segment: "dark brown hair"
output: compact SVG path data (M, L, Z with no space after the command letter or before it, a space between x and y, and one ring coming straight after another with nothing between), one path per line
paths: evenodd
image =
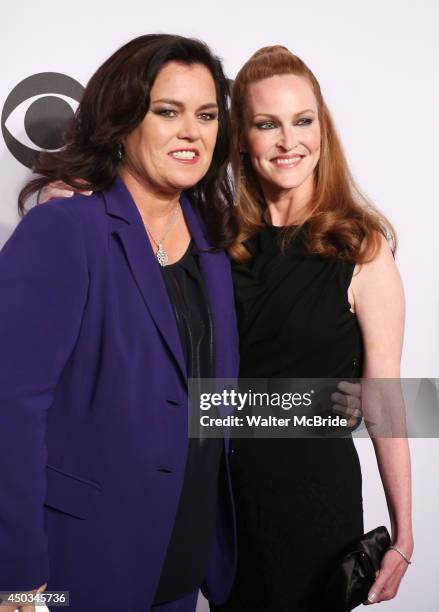
M234 82L232 93L232 164L235 181L237 213L239 228L238 237L229 249L231 256L238 261L244 262L252 257L245 243L260 230L264 223L263 217L266 207L259 181L247 155L240 154L240 147L243 137L247 88L252 83L275 75L292 74L306 78L312 87L317 103L321 134L321 149L319 161L314 172L315 185L312 200L309 204L306 218L301 225L305 252L326 257L337 257L359 263L370 261L375 257L380 245L381 236L385 236L396 250L396 235L390 223L359 191L351 175L333 122L322 95L318 81L302 60L282 46L264 47L256 52L240 70ZM282 246L285 247L298 230L292 227L283 232Z
M150 34L133 39L118 50L97 70L88 83L79 106L65 133L65 146L58 152L43 152L37 159L33 170L41 176L30 181L20 192L18 203L20 213L25 214L25 202L31 194L41 189L50 182L60 180L77 189L100 191L109 187L117 175L120 162L117 155L119 142L140 124L148 110L150 101L150 91L160 70L167 62L176 61L191 65L200 63L209 70L215 83L219 115L219 130L210 168L201 181L187 191L190 198L205 224L212 247L221 248L228 246L236 234L236 221L232 213L233 203L233 192L227 171L230 144L229 87L219 58L214 55L206 44L198 40L170 34Z

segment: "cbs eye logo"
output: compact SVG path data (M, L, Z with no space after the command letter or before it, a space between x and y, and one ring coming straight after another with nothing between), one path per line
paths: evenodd
M26 167L31 168L37 154L42 150L54 151L62 147L62 133L67 122L72 118L80 100L84 89L79 82L64 74L52 72L46 72L33 75L18 83L10 93L5 101L1 116L1 127L4 140L11 154Z

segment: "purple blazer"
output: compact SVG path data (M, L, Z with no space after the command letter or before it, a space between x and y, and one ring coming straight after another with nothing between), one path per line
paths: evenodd
M69 590L71 612L149 611L158 583L178 505L188 445L187 374L174 314L138 211L124 183L118 178L109 190L86 197L80 195L35 207L25 216L0 254L0 591L33 589L48 581L48 590ZM217 377L236 378L238 367L238 339L228 256L221 252L200 255L215 329ZM227 457L227 439L221 469L216 531L211 544L207 575L201 591L214 603L226 598L234 576L236 551L234 517ZM199 220L185 195L180 199L188 227L198 248L208 247Z

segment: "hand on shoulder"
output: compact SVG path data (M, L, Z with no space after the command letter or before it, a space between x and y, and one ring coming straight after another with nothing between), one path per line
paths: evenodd
M41 191L38 198L38 203L42 204L56 198L64 198L71 197L76 194L79 194L89 196L94 192L87 190L74 190L68 185L62 181L52 181L45 186Z

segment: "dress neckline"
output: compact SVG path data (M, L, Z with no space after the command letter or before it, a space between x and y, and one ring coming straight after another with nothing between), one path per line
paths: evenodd
M191 238L184 254L176 261L163 267L162 268L162 269L176 267L182 264L191 256L195 254L193 250L194 243L192 238Z

